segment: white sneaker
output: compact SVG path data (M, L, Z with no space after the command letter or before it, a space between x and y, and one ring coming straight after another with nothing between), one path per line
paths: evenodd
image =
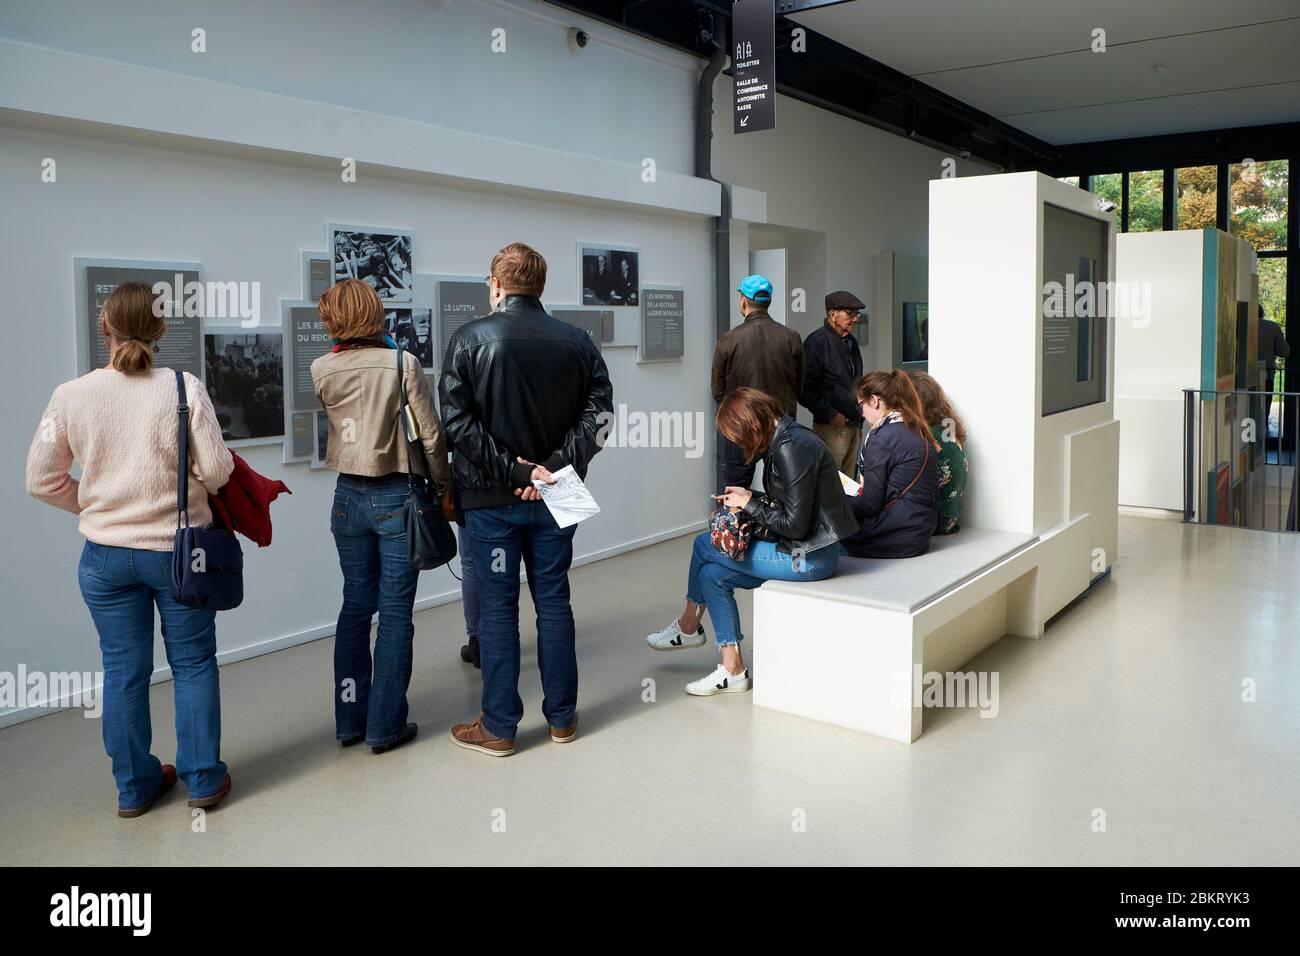
M705 632L701 623L694 635L682 632L677 619L673 619L669 624L659 631L646 637L646 642L650 648L659 651L669 651L686 648L693 648L701 646L706 642Z
M696 696L711 696L716 694L742 692L750 690L751 681L748 667L740 674L732 675L721 663L715 671L705 677L687 684L685 689L687 693Z

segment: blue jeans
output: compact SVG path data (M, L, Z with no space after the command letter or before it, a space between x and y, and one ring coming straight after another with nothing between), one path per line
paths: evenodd
M336 627L334 657L336 737L343 740L364 736L367 746L384 746L398 739L406 727L409 709L406 695L412 671L413 607L419 571L409 562L403 514L408 494L408 481L403 475L368 478L340 474L329 519L344 579L343 600ZM370 637L371 618L378 611L378 626L372 659Z
M703 532L695 539L689 572L686 597L694 603L706 605L718 645L731 645L743 640L740 617L734 595L734 588L755 589L768 580L793 581L816 581L831 577L836 573L841 552L840 546L835 544L801 555L797 562L792 555L778 550L774 541L755 541L750 544L744 561L737 561L725 556L714 547L708 532Z
M501 739L514 740L524 707L518 692L520 665L519 608L519 565L522 558L537 615L537 655L544 695L542 710L551 727L568 728L575 720L578 681L574 625L567 574L572 560L572 544L577 525L560 530L542 501L522 502L507 506L466 511L469 549L477 575L480 613L479 638L483 685L482 698L483 723L487 730Z
M458 531L459 545L458 552L461 568L461 586L463 610L467 637L477 638L479 631L480 608L479 588L477 572L469 545L469 535L466 528L462 527Z
M161 761L151 754L152 732L148 690L154 663L154 606L158 608L166 657L173 673L177 746L175 766L192 799L213 795L222 786L228 768L220 759L220 705L214 610L189 607L174 600L170 592L172 553L106 546L86 541L78 568L78 584L99 636L104 666L103 737L119 793L119 808L132 810L146 803L162 785Z

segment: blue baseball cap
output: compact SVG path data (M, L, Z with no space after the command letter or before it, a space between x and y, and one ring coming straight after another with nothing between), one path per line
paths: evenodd
M744 296L756 302L763 303L770 303L773 293L773 285L765 276L754 274L745 277L736 289Z

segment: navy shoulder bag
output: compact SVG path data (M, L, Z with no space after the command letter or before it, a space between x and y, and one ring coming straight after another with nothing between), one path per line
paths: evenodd
M179 431L178 436L178 474L177 499L178 519L173 548L171 572L171 595L179 602L189 606L220 610L233 609L243 603L243 559L242 550L234 534L210 525L202 528L190 527L188 509L188 473L189 459L188 438L189 410L182 371L177 370Z

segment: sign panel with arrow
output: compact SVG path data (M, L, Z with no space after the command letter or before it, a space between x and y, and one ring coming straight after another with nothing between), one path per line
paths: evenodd
M734 133L773 129L775 124L775 0L734 0L732 14L732 59L734 106Z

